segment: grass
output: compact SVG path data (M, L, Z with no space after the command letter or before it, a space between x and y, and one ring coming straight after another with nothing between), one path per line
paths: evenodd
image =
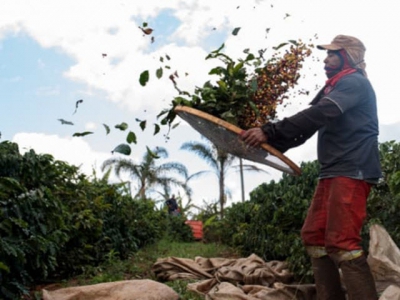
M109 282L123 280L146 279L157 280L151 270L152 266L156 262L158 258L164 258L172 256L176 257L193 259L197 256L209 258L214 257L219 257L234 258L238 257L237 253L232 249L221 244L196 242L187 243L171 241L164 239L155 244L149 245L135 253L127 260L122 261L117 259L117 253L114 252L109 254L106 262L99 266L86 268L82 275L64 282L54 284L44 287L38 287L36 290L45 288L51 290L66 287L95 284L105 282ZM181 300L202 300L204 297L186 290L187 283L194 281L180 280L179 280L164 283L179 293ZM38 299L40 292L34 292L33 299Z

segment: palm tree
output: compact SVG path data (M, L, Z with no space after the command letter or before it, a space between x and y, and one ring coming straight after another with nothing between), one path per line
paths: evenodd
M231 168L235 168L239 167L238 165L234 166L233 164L238 158L220 149L214 145L210 146L206 144L198 142L185 142L181 147L181 149L186 150L193 152L211 166L212 170L207 170L198 172L190 176L189 179L192 179L198 177L207 173L212 172L217 176L219 184L219 195L220 213L220 217L223 218L224 212L224 205L226 201L226 198L229 193L225 187L225 179L228 172ZM266 172L254 165L241 165L245 170L249 171Z
M152 188L159 186L163 187L172 185L177 186L184 186L185 183L171 176L171 173L182 175L186 179L188 175L187 169L183 164L176 162L169 162L158 165L156 163L158 158L168 158L168 153L166 149L162 147L158 147L152 151L148 151L144 154L142 162L139 164L135 164L131 159L121 158L122 157L107 159L101 166L102 171L108 167L114 166L115 173L119 178L122 172L128 172L130 176L138 182L138 191L134 198L138 197L142 199L146 199L146 193L150 192Z

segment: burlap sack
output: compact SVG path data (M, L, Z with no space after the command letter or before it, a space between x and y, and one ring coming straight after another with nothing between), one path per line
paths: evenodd
M121 281L82 286L63 288L58 290L52 291L43 290L43 300L179 300L179 295L174 290L164 284L149 280L128 280L126 281Z

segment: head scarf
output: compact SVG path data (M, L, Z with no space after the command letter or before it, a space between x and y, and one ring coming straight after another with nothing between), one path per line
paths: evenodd
M342 35L338 35L332 40L331 44L321 45L317 45L317 49L338 51L339 50L345 50L349 62L352 68L360 70L363 75L366 76L366 70L365 72L366 64L364 58L365 53L366 49L363 43L358 39L354 37L350 36Z

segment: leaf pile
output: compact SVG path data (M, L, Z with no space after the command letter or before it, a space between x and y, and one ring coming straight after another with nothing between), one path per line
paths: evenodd
M220 59L225 65L213 68L208 74L220 77L215 83L208 81L201 87L196 87L193 94L183 91L172 100L172 108L162 111L158 117L164 116L160 124L171 125L176 116L174 109L177 105L189 106L210 114L245 129L261 125L276 117L276 107L288 98L287 92L297 84L304 59L311 55L311 49L314 45L307 45L300 41L291 40L273 48L276 52L268 59L264 59L265 50L259 50L257 56L251 53L247 49L243 51L247 56L243 59L234 60L222 52L224 45L209 54L205 59Z

